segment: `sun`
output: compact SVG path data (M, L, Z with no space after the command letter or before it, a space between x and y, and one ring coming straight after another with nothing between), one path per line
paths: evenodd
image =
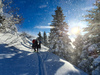
M78 27L74 27L73 29L72 27L71 33L76 35L80 33L81 29Z

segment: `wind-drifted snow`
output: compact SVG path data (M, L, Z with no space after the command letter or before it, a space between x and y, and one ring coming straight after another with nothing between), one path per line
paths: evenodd
M35 53L31 48L31 39L30 41L27 37L26 39L25 37L26 41L25 40L23 41L21 36L9 34L9 33L4 34L0 33L0 75L87 75L87 74L74 66L68 62L49 52L48 53L48 48L42 45L42 47L43 48L39 49L39 53Z

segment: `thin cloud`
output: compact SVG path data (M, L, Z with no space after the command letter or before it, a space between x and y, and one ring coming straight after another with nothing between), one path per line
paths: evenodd
M49 26L51 23L48 23Z
M43 5L39 6L39 8L44 8L48 6L46 5Z
M89 10L95 8L92 6L91 7L87 7L81 9L83 10Z
M37 26L33 28L44 29L53 28L55 27L47 26Z

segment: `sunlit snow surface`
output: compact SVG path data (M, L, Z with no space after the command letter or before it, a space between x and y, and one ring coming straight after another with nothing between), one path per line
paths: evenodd
M4 34L0 33L0 75L87 75L86 73L80 70L68 62L49 52L47 47L46 47L42 45L42 47L43 48L39 49L39 53L33 52L33 49L31 49L31 41L29 39L25 39L29 42L22 41L21 37L14 35L8 34ZM11 40L15 40L15 42L13 41Z

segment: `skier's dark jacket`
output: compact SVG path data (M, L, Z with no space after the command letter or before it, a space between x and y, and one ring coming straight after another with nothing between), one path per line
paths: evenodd
M36 48L38 45L38 44L37 40L34 40L32 41L33 45L32 43L32 48Z

